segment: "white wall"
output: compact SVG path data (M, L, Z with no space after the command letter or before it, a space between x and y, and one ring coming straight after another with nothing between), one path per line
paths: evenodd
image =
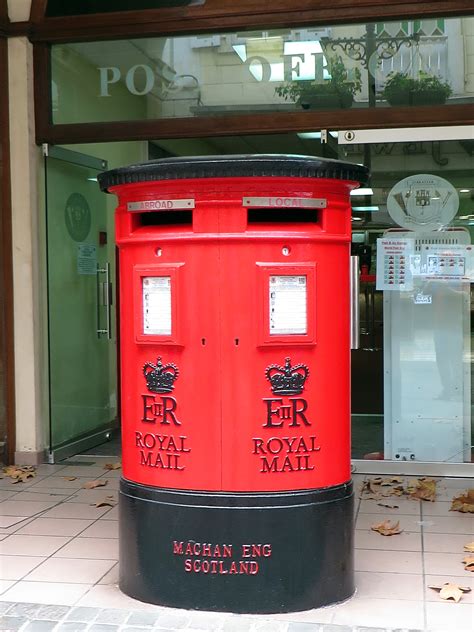
M29 19L32 0L8 0L8 11L9 17L12 22L22 21L26 21Z

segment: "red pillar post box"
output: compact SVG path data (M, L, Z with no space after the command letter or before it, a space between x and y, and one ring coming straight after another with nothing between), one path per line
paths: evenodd
M311 157L263 155L163 159L107 172L98 177L101 189L117 195L116 234L120 255L120 294L123 475L120 494L120 586L125 593L142 601L184 608L263 613L309 609L345 599L353 594L353 497L350 469L350 347L349 264L351 232L350 191L368 178L366 168L357 165Z

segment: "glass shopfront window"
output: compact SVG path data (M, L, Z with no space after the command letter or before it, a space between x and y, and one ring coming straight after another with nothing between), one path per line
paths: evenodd
M219 33L113 41L62 44L52 46L52 119L55 124L211 116L240 113L287 112L316 109L379 108L403 105L428 105L474 103L474 17L459 17L338 26L321 26L263 31Z

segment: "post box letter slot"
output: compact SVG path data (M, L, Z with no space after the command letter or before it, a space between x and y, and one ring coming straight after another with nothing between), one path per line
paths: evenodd
M133 214L136 222L137 222L136 227L145 226L160 226L183 225L192 225L193 214L191 210L182 210L176 211L170 210L172 211L157 211Z
M269 223L273 223L277 224L284 223L318 223L319 217L318 211L313 208L282 208L277 207L273 208L248 208L247 215L248 224Z
M307 277L303 275L280 276L272 275L269 280L269 309L270 335L303 335L307 334Z
M143 307L143 333L146 335L171 335L172 327L171 279L168 275L159 277L143 277L142 285Z

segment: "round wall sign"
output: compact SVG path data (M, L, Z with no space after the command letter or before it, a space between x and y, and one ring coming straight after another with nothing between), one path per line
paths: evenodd
M90 208L87 201L84 196L78 193L72 193L69 197L66 203L65 210L65 221L68 232L73 240L80 242L84 241L87 237L91 228L91 215Z
M396 184L391 190L387 198L387 210L394 222L401 227L420 232L428 232L437 230L448 225L456 215L459 207L459 197L457 191L451 183L439 176L427 174L420 174L405 178Z

